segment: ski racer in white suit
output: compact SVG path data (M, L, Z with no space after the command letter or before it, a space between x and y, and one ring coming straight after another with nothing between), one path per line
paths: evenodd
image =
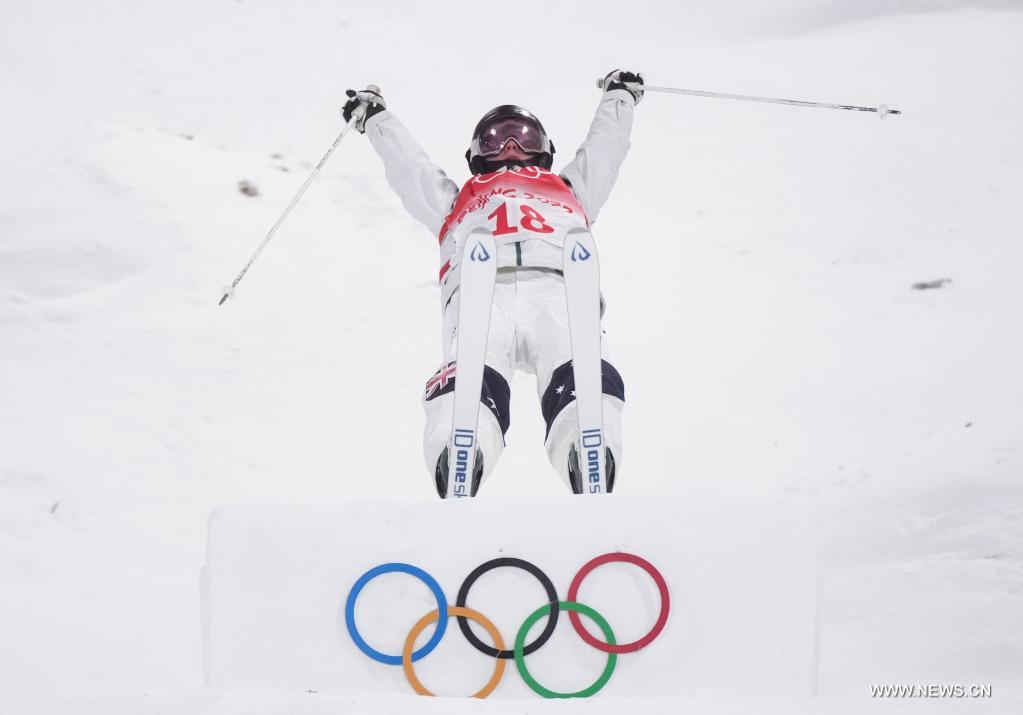
M443 361L427 385L422 399L427 418L424 436L424 458L442 499L446 492L448 461L446 451L452 428L456 358L461 243L472 230L487 226L498 244L498 267L484 372L478 432L479 451L471 487L472 495L493 469L503 449L509 422L510 382L517 368L535 374L547 429L545 445L551 463L574 492L581 493L582 485L575 442L578 436L564 278L562 274L563 243L570 228L589 229L609 195L629 146L634 110L643 93L629 89L625 82L643 82L640 74L616 70L607 75L604 92L584 143L559 175L551 171L554 148L538 120L526 110L508 104L494 109L479 121L466 157L473 175L461 189L431 160L395 115L388 111L378 88L347 92L350 99L342 111L347 122L360 104L366 111L355 127L367 135L384 164L386 178L408 212L439 240ZM602 380L608 492L612 489L622 465L621 413L625 401L622 377L607 360L606 339L602 336Z

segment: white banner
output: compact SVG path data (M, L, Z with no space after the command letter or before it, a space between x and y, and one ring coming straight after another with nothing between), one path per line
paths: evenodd
M616 495L589 497L567 495L559 498L440 501L361 501L325 505L219 509L211 517L202 589L206 683L221 688L258 687L345 693L412 693L399 657L414 624L437 607L439 594L454 608L464 581L478 567L499 558L518 560L482 573L468 590L464 605L492 621L510 654L523 621L551 599L540 579L546 575L559 601L568 601L570 585L583 566L600 555L627 553L641 558L662 576L670 601L665 604L655 578L640 566L611 557L582 578L575 600L604 618L622 652L613 658L582 639L564 608L549 639L534 651L529 646L541 636L549 616L540 616L524 638L526 653L520 663L539 688L565 693L595 688L609 675L597 695L660 697L684 695L809 695L814 691L816 664L816 550L812 514L807 504L785 500L645 500ZM504 659L504 672L496 679L497 659L475 649L452 616L440 640L434 638L436 623L426 626L412 646L414 675L425 689L439 695L472 695L491 682L494 697L539 697L527 684L514 657ZM407 565L367 578L351 607L351 635L345 606L357 581L373 568L395 563ZM580 620L598 647L607 641L598 625L584 615ZM664 626L648 645L634 651L629 646L649 634L666 611ZM482 645L494 644L482 626L471 625ZM381 663L367 654L375 652L398 664ZM529 561L541 574L517 566Z

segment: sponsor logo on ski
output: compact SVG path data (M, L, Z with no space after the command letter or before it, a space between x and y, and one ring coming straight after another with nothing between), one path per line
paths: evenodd
M573 262L578 261L586 261L591 257L591 253L576 239L576 245L572 248L571 259Z
M454 496L459 497L469 496L469 491L467 487L468 463L475 441L475 431L463 428L458 428L454 430L453 442L455 457L454 485L453 492Z
M476 246L474 246L470 254L470 260L481 262L487 262L490 258L490 254L482 244L481 242L477 242Z
M601 492L600 466L599 461L600 449L602 445L602 429L598 428L592 428L582 431L582 443L585 453L587 467L588 479L590 483L590 493L596 493Z
M369 658L386 665L401 665L411 687L420 695L434 695L419 681L412 664L425 657L435 649L445 634L450 616L456 617L462 634L474 648L495 661L495 668L489 682L473 696L483 699L493 692L501 681L507 661L513 659L524 683L536 693L546 698L589 697L601 690L609 681L616 667L617 655L636 652L653 642L665 627L670 609L670 597L665 579L649 561L631 553L613 552L595 557L582 566L571 581L566 600L559 600L556 588L550 578L533 563L515 557L499 557L477 566L460 585L455 604L451 607L437 580L421 568L407 563L393 562L381 564L365 572L354 584L348 595L345 606L345 622L352 641ZM417 621L407 635L400 655L382 653L368 644L355 624L355 606L360 593L373 578L388 573L403 573L419 579L432 591L438 607ZM653 580L660 594L660 608L655 623L643 637L629 643L618 644L609 623L595 610L577 600L582 581L595 569L607 563L626 563L642 568ZM524 658L542 648L552 636L561 612L567 612L574 630L586 644L608 655L606 665L597 680L587 688L571 693L553 691L540 684L529 671ZM535 577L546 592L546 601L526 618L518 630L512 647L508 649L501 634L491 621L479 611L466 607L469 591L474 583L487 572L500 567L520 568ZM481 641L469 626L468 620L477 621L487 632L494 646ZM420 649L412 651L420 635L431 623L436 623L432 636ZM526 644L526 639L532 627L546 616L546 626L533 642ZM581 622L580 614L594 622L603 634L603 640L590 633Z

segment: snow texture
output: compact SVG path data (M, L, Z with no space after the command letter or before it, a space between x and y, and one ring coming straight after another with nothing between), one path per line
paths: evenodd
M202 690L197 579L209 511L214 504L380 498L435 499L420 462L420 391L439 361L435 241L403 213L364 137L348 136L229 303L217 307L221 294L338 132L343 89L377 82L392 109L457 182L468 176L461 156L476 118L498 103L517 102L537 112L555 141L559 168L583 138L598 97L594 80L616 66L642 70L651 84L893 107L905 113L882 122L872 115L648 94L637 111L632 151L593 233L600 247L608 340L627 387L622 494L652 497L790 497L812 499L820 525L819 691L815 700L711 699L529 703L530 712L708 712L1019 711L1023 682L1023 333L1020 329L1023 204L1023 95L1013 89L1023 68L1023 13L1014 2L815 2L518 4L529 31L482 27L478 3L227 2L7 2L0 14L0 87L4 101L0 223L0 713L519 712L522 706L389 696ZM485 496L560 495L564 488L546 464L532 378L514 381L510 442ZM870 698L871 683L992 683L993 698L977 701Z

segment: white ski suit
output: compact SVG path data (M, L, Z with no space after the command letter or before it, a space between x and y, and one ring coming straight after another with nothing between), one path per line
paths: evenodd
M423 401L427 422L424 434L424 456L429 473L436 474L439 458L451 439L459 293L457 289L462 241L473 227L489 224L498 244L498 267L485 366L479 425L478 444L483 456L483 480L491 473L503 449L509 422L509 384L516 369L535 374L547 431L545 446L552 464L570 487L569 458L571 448L578 435L564 281L561 271L563 242L567 228L591 226L610 192L629 147L635 102L629 91L618 89L603 94L585 141L559 176L536 167L514 168L472 177L461 190L433 163L404 126L389 110L382 111L366 121L366 134L384 163L386 179L412 217L424 224L440 241L440 264L443 362L426 386ZM621 377L607 360L606 341L602 335L602 368L605 440L618 478L622 459L621 418L625 392Z

